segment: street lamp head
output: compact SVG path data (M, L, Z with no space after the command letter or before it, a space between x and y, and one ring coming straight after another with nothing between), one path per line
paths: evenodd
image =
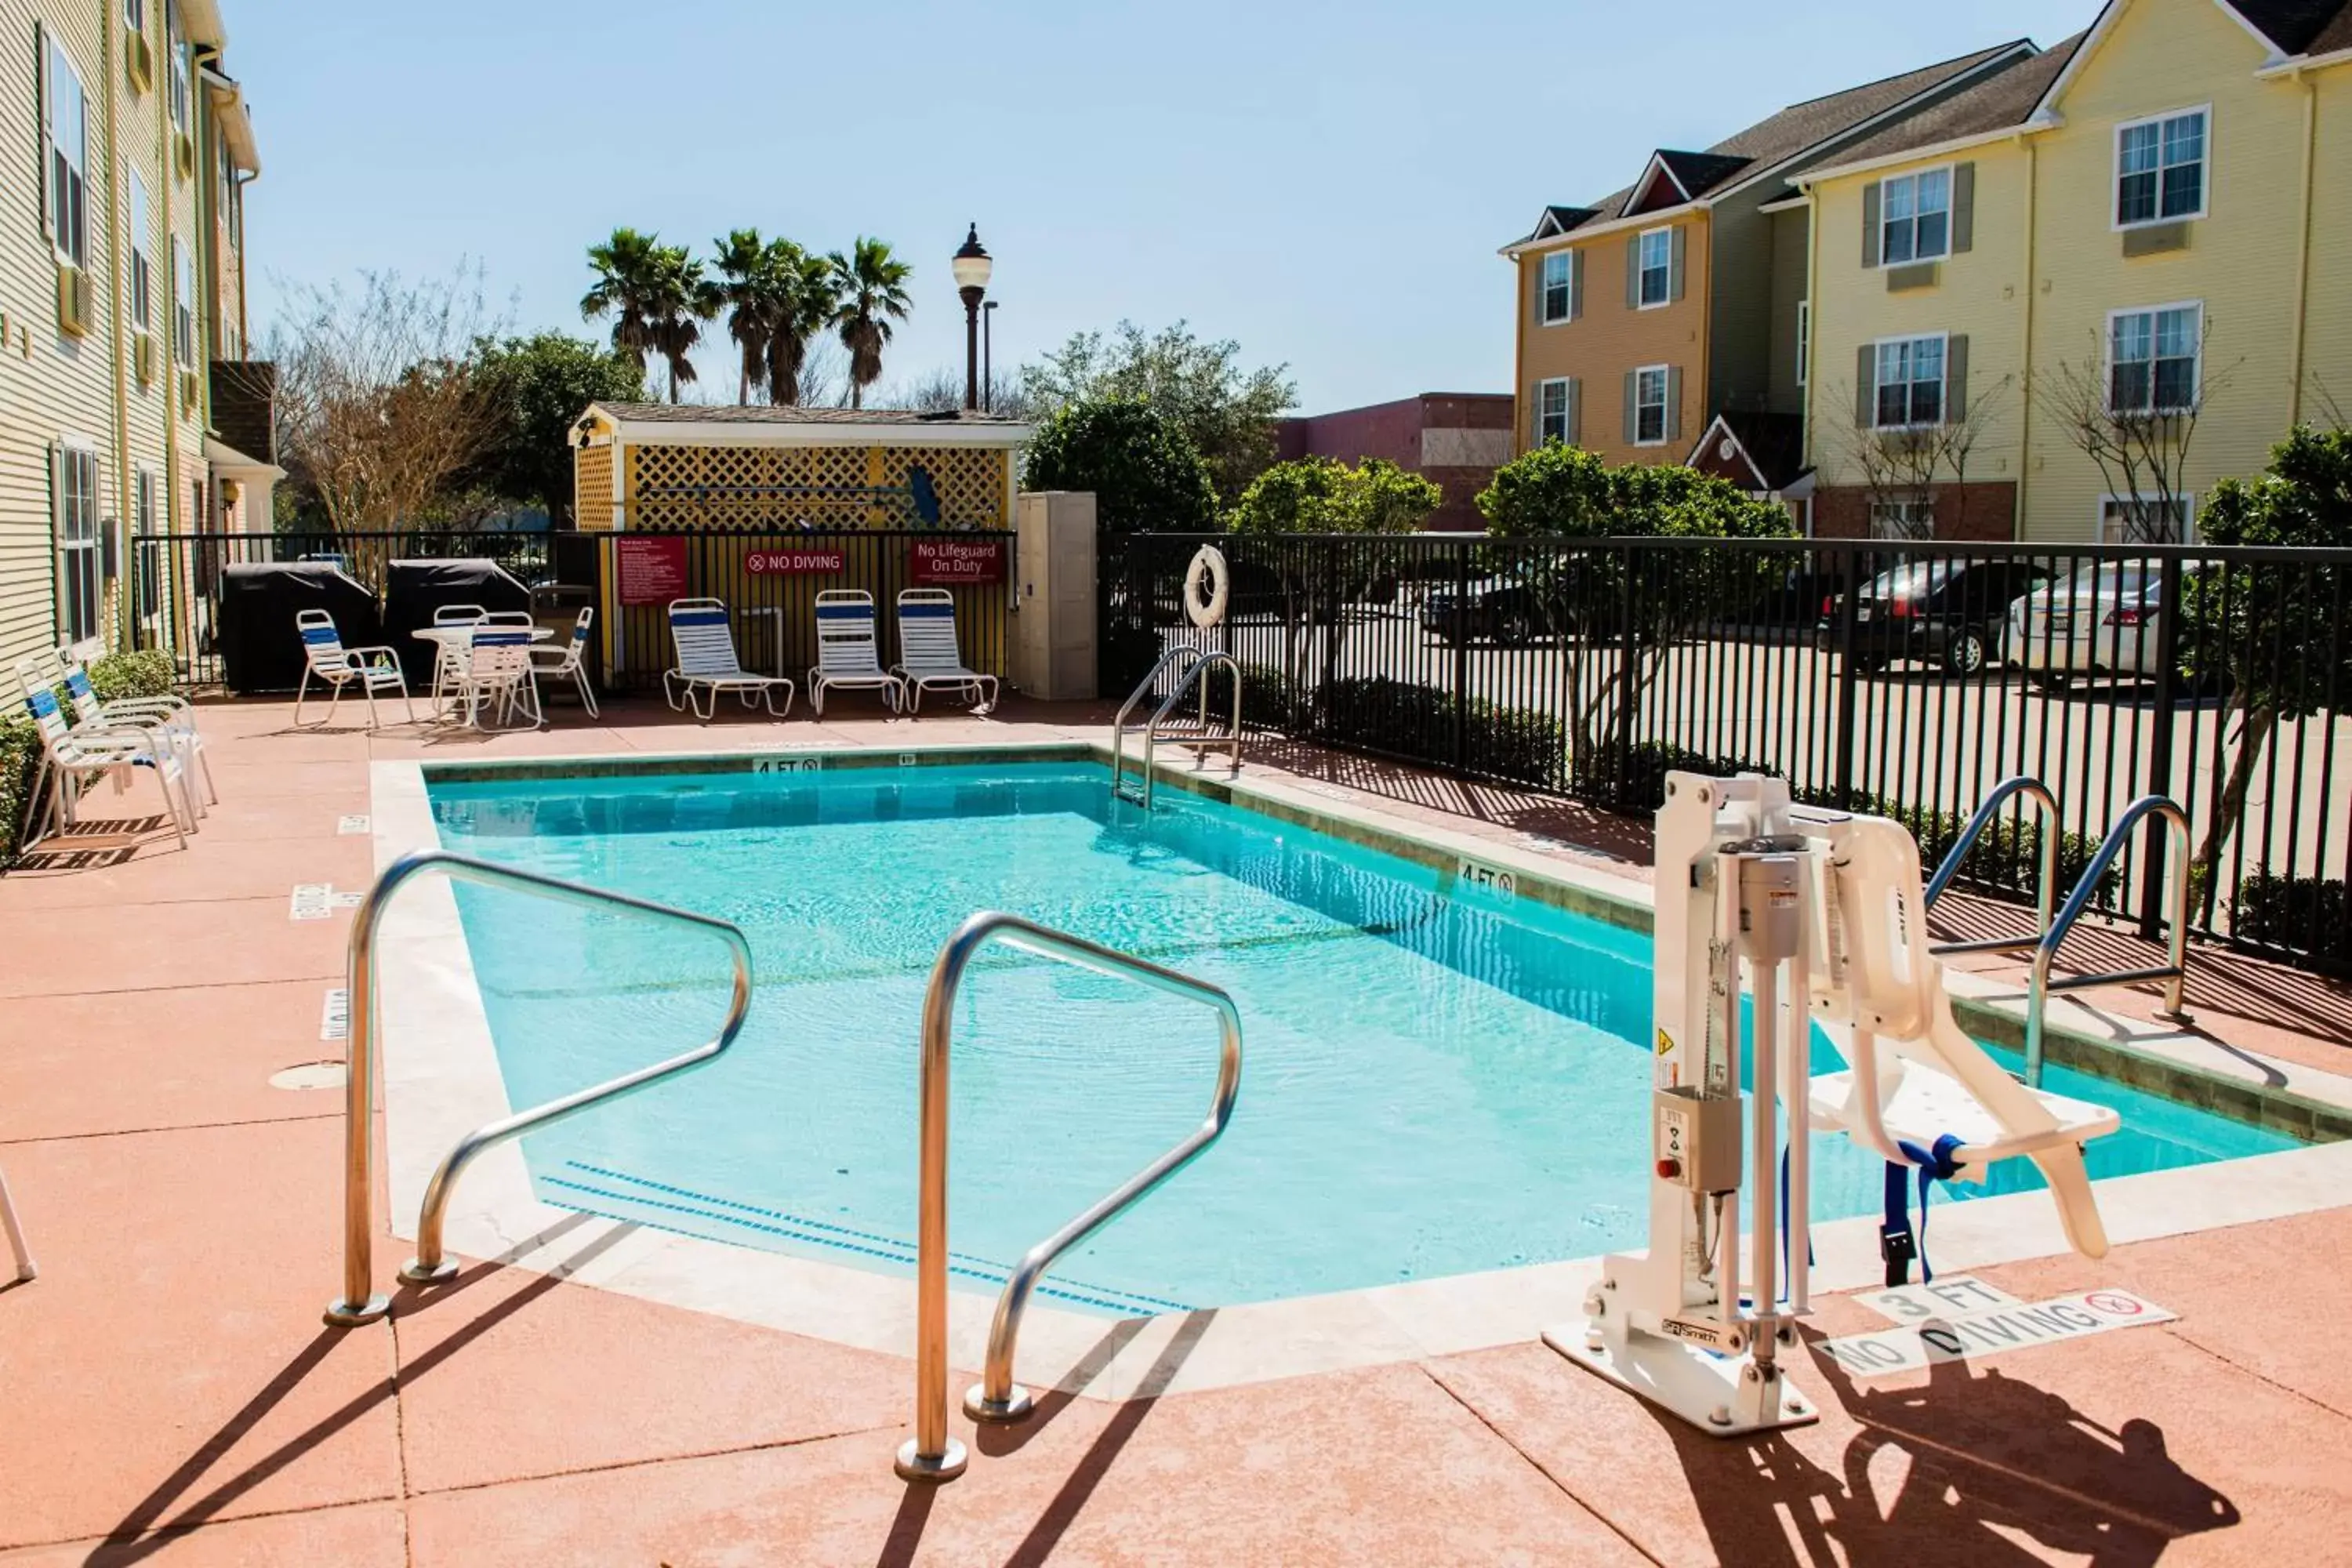
M960 290L980 291L985 289L992 274L992 258L978 239L975 224L971 226L966 241L955 253L952 261L953 277Z

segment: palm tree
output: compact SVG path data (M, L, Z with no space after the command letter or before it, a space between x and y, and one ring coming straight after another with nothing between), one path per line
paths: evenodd
M838 301L832 262L826 257L812 254L788 240L779 238L770 245L776 308L767 348L767 377L771 403L787 406L799 403L801 376L809 343L834 321Z
M712 286L728 311L728 330L740 350L739 405L747 405L754 380L766 381L765 368L781 302L773 245L763 243L756 229L738 229L714 243L713 268L719 276Z
M719 287L706 279L701 263L684 247L657 247L655 288L646 303L646 320L649 346L665 357L669 374L669 402L679 402L679 385L698 380L690 354L700 340L700 322L715 317L723 304Z
M829 259L836 300L832 320L850 356L851 407L862 407L862 391L880 376L882 350L891 338L891 319L906 320L912 305L905 286L912 267L894 258L887 242L859 236L848 258L836 252Z
M583 319L592 320L609 314L614 317L611 338L614 350L631 359L642 374L648 351L656 346L648 315L648 306L660 287L662 248L656 237L625 226L615 228L608 241L589 247L588 260L597 280L580 303Z

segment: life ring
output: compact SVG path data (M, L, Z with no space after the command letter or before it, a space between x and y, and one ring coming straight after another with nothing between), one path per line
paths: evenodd
M1192 559L1185 576L1185 605L1189 619L1196 627L1206 628L1220 625L1226 612L1229 594L1229 567L1221 551L1213 545L1202 545Z

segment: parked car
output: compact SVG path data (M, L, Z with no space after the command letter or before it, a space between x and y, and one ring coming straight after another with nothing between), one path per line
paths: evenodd
M2072 678L2103 674L2154 679L2164 643L2160 605L2161 570L2153 562L2112 562L2084 566L2069 577L2053 582L2016 600L2008 615L2011 657L2034 683L2051 689L2062 689Z
M1423 599L1420 616L1424 631L1457 645L1479 639L1519 647L1568 630L1570 619L1566 605L1529 583L1488 576L1467 584L1467 598L1452 584L1430 589Z
M1953 676L1971 676L2002 660L2011 602L2047 583L2051 574L2043 567L2021 561L1941 557L1909 561L1869 579L1856 592L1852 659L1857 672L1875 671L1905 658L1940 668ZM1840 595L1825 596L1817 630L1817 646L1829 652L1841 647Z

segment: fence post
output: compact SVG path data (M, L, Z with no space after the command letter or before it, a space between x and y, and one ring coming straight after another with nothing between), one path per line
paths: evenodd
M1850 550L1843 552L1843 590L1839 596L1839 666L1837 673L1837 710L1833 774L1837 799L1841 807L1850 808L1854 801L1853 771L1858 681L1854 662L1857 601L1862 584L1860 552Z
M2178 688L2182 563L2178 554L2166 557L2160 566L2155 708L2147 781L2144 793L2170 796ZM2161 937L2166 908L2163 893L2169 836L2163 823L2151 817L2143 875L2139 931L2144 940L2155 941ZM2193 801L2184 801L2183 810L2193 810ZM2179 874L2187 877L2189 868L2183 867Z
M1467 722L1469 656L1474 622L1470 596L1470 548L1465 542L1455 542L1455 619L1461 632L1454 646L1453 710L1454 731L1452 746L1453 764L1458 772L1467 768Z
M1635 660L1639 651L1636 629L1635 546L1629 541L1622 542L1620 658L1617 679L1619 689L1615 771L1611 794L1618 810L1627 809L1631 804L1628 793L1632 773Z

